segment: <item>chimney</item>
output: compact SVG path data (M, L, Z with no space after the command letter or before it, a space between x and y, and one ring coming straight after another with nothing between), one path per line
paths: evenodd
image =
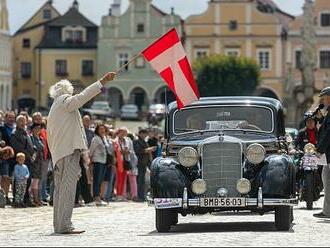
M112 8L109 8L109 13L108 11L109 14L107 15L112 16Z
M53 0L49 0L48 3L48 4L52 5L53 4Z
M120 16L121 14L121 0L114 0L112 6L111 4L112 14L114 16Z
M78 12L79 10L79 4L77 0L74 0L72 7L73 8L75 8Z
M174 15L174 7L171 7L171 15Z

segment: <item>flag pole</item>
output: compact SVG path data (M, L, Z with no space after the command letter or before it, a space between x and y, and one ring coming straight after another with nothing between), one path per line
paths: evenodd
M128 62L123 65L118 69L116 71L117 74L120 74L124 68L136 60L141 54L142 53L137 53L139 54L134 55Z

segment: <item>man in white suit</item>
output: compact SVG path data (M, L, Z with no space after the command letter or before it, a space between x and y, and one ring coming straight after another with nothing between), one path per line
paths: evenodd
M80 156L82 151L87 149L87 143L86 136L79 109L81 107L90 100L99 94L106 83L113 80L117 73L109 72L98 81L89 86L79 94L73 96L73 85L67 80L63 80L50 87L49 94L54 100L48 116L47 128L49 149L51 153L54 166L54 185L55 183L53 204L54 208L54 229L55 233L64 234L79 234L85 232L74 230L71 220L74 205L77 182L80 176L81 171L79 163Z

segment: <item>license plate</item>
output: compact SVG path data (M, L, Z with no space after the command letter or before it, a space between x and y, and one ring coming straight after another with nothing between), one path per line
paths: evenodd
M303 165L306 166L317 166L318 161L317 157L304 157L303 160Z
M201 198L200 201L200 206L203 207L245 207L245 198Z

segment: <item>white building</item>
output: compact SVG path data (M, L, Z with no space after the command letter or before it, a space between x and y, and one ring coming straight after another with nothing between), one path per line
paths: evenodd
M7 7L6 0L0 0L0 109L4 110L11 109L12 105L12 77L13 79L12 70L12 48L11 37L9 32L8 17L8 11Z

